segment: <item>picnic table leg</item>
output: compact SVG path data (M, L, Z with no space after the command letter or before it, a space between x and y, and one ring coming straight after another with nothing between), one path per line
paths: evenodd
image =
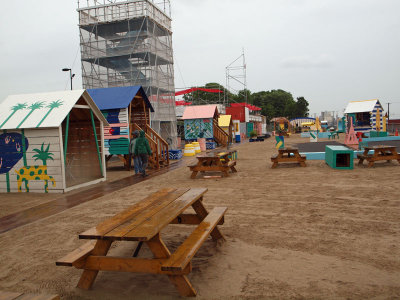
M201 221L208 215L208 212L204 206L202 202L202 196L201 198L194 202L192 205L193 208ZM215 241L219 239L223 239L224 241L224 238L222 234L216 226L212 232L210 233L212 237L213 240Z
M142 246L143 242L144 241L139 241L137 246L133 254L133 257L137 257Z
M195 179L198 173L198 171L192 171L191 178L191 179Z
M230 167L232 172L233 173L237 172L236 168L233 166Z
M185 275L168 275L169 279L175 286L178 290L181 296L192 297L196 296L196 292L192 286L188 279ZM170 252L162 240L159 233L158 234L151 239L151 240L146 242L146 243L153 254L155 258L167 258L171 256Z
M97 270L86 270L86 268L83 272L77 285L77 287L84 289L90 289L93 283L96 278L99 271ZM93 250L90 255L99 256L106 256L107 253L111 245L112 241L101 240L97 240L97 241Z

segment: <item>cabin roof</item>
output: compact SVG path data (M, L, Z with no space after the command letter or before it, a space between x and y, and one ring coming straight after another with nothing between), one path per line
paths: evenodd
M81 97L82 97L92 110L96 117L107 126L109 125L107 121L102 114L88 93L84 89L76 90L61 91L42 93L12 95L8 96L4 101L0 103L0 129L4 130L9 129L45 128L55 127L59 127L63 121Z
M380 103L378 99L371 99L373 100L353 101L349 102L344 112L345 114L352 113L368 112L372 112L373 111L376 104L379 103L383 110L383 108Z
M214 118L215 115L218 115L218 112L217 105L201 105L197 106L186 106L185 110L182 117L183 120L188 119L201 119Z
M102 88L94 89L89 89L87 90L90 95L100 110L116 109L127 108L137 95L140 94L143 98L147 106L151 112L155 112L142 86L125 86L123 87Z

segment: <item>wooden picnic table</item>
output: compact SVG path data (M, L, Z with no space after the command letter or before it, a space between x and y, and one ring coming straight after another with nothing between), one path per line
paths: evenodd
M90 289L99 271L109 271L136 272L167 275L182 296L195 296L196 292L186 276L191 272L191 261L193 257L209 235L215 240L224 239L217 226L223 224L226 207L217 207L208 212L202 203L203 195L207 192L207 188L164 188L154 193L132 206L111 218L80 234L78 238L94 240L85 244L56 262L60 266L72 266L84 270L77 286L84 289ZM177 249L171 254L161 237L161 230L169 224L187 224L198 225L195 229ZM140 241L132 257L120 257L106 256L112 244L116 241ZM145 243L153 254L154 258L137 258L141 243ZM191 206L195 210L194 214L184 214L185 210Z
M229 156L233 157L235 150L227 151L223 152L219 152L213 151L214 152L209 152L196 156L197 160L194 164L188 166L192 172L191 177L194 180L199 172L203 173L206 172L221 172L225 177L229 177L229 171L230 169L233 173L238 171L235 169L236 161L229 158Z
M284 148L278 149L278 154L275 155L270 158L273 163L271 168L276 168L280 162L292 162L299 163L301 167L302 166L304 167L306 166L305 161L306 161L306 157L299 154L298 148L290 147L286 147Z
M368 167L372 167L373 166L375 161L384 160L388 162L392 160L397 160L400 164L400 155L397 153L396 146L384 145L374 145L376 146L364 147L364 151L363 154L358 154L357 157L359 160L358 165L362 165L364 160L368 160ZM375 151L372 155L367 153L371 150Z

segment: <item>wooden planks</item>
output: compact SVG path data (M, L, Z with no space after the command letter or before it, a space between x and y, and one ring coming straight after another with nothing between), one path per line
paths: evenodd
M122 224L128 221L132 218L140 214L143 210L156 203L159 202L166 196L170 193L174 192L177 189L170 188L166 188L158 191L150 195L138 203L133 205L127 209L111 218L106 220L98 225L86 231L79 235L79 239L101 239L106 234Z
M150 220L154 219L156 215L166 207L167 207L178 198L182 195L186 193L190 189L178 189L174 191L159 199L141 211L140 215L136 216L124 224L116 228L103 236L104 239L119 240L138 240L143 241L148 240L155 235L148 237L145 239L127 238L128 233L137 228L141 228L144 224L148 224ZM158 231L156 233L162 229L158 227Z
M97 239L94 247L90 244L86 244L58 261L56 265L71 266L84 270L78 284L78 288L89 289L92 285L99 271L130 272L135 272L167 275L178 290L181 296L195 296L196 292L186 276L192 271L191 260L210 234L214 240L224 239L216 225L223 224L226 207L214 208L209 214L203 204L203 195L207 192L207 188L179 189L166 188L157 192L112 218L103 222L98 226L80 235L83 237ZM183 244L172 254L162 240L160 234L161 230L167 225L172 223L177 224L199 224ZM115 240L144 241L155 257L151 258L123 257L106 256L112 244ZM182 213L191 205L196 214Z
M86 258L88 256L89 256L94 248L95 243L92 241L90 241L81 246L57 261L56 264L58 266L76 266L80 265L80 262Z
M162 270L167 271L180 271L184 269L189 263L193 257L197 252L201 246L223 217L227 209L226 207L215 207L206 217L192 233L183 243L171 256L165 264L161 268Z
M146 222L135 228L123 236L121 240L141 241L145 241L149 240L175 219L176 216L180 214L196 201L202 197L207 192L208 188L193 188L168 205L146 220Z

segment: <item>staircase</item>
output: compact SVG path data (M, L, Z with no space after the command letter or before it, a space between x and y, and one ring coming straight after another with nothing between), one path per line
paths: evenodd
M146 123L145 128L142 129L138 124L134 123L133 126L133 130L139 130L137 131L143 130L145 131L145 135L149 142L152 154L149 158L149 166L154 169L159 169L160 167L164 167L169 165L169 160L168 143L155 131L148 125Z
M229 134L224 131L221 127L219 127L218 123L214 118L213 121L213 128L214 140L221 146L225 147L228 145L229 139Z

